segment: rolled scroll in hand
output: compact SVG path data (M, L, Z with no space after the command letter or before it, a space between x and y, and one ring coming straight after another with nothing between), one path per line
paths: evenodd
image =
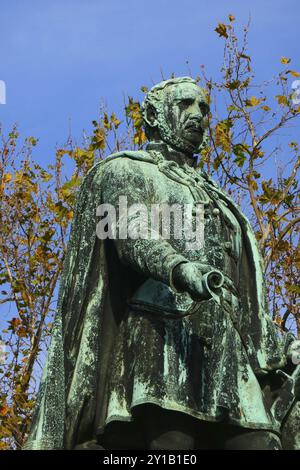
M223 274L219 271L215 270L211 270L203 275L202 280L203 286L204 288L207 292L213 299L216 303L220 305L221 301L220 297L221 293L221 289L224 283L224 278Z

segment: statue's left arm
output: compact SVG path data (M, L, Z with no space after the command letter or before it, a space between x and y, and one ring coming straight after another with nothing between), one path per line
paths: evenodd
M139 212L135 213L130 209L126 215L126 220L122 219L126 211L120 211L117 218L117 228L119 231L121 224L121 220L126 221L127 229L131 232L126 238L120 238L118 232L114 242L120 261L129 266L146 277L151 277L164 283L171 287L176 293L177 290L173 283L173 278L172 273L175 267L182 263L186 263L189 261L174 249L167 239L162 238L159 234L154 238L149 218L151 213L150 206L153 194L151 195L149 189L149 179L145 171L145 166L141 167L141 162L124 157L121 157L106 164L103 177L103 203L110 204L115 208L119 207L120 197L126 197L126 205L128 209L137 204L143 204L147 211L144 220ZM132 235L135 229L144 231L143 237L135 239Z

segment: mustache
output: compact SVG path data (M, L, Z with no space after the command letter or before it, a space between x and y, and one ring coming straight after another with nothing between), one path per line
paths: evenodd
M190 118L185 122L184 127L188 129L191 128L193 128L200 131L204 132L204 130L202 120L195 118Z

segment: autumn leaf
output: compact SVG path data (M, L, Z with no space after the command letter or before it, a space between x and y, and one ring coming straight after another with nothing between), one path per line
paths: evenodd
M103 120L103 124L105 129L110 130L111 128L111 124L108 118L108 116L105 112Z
M247 156L245 153L246 151L246 154L248 150L246 145L244 144L237 144L233 146L233 152L235 156L234 162L240 167L244 167L243 166L247 158Z
M230 129L232 124L230 120L224 120L217 123L215 130L215 139L216 145L226 152L229 152L231 148L231 144Z
M277 100L279 105L288 106L289 102L288 104L288 98L287 100L286 96L282 95L276 95Z
M22 338L26 337L27 333L26 334L26 329L24 327L20 327L17 332L18 336Z
M245 101L245 105L248 107L254 107L261 103L262 99L262 98L259 99L253 96L249 99L246 99Z
M3 182L5 183L9 183L12 179L12 174L10 173L5 173L3 177Z
M242 83L238 80L234 80L230 82L226 82L225 86L227 89L234 90L238 88L241 84Z
M138 128L133 138L134 144L138 145L140 146L144 144L147 140L146 136L144 132L141 128Z
M110 119L113 124L116 130L118 128L121 122L119 119L117 119L114 113L112 113Z
M0 442L0 450L7 450L9 447L8 443L4 442ZM0 433L3 434L5 433Z
M142 123L141 107L139 102L135 101L134 101L130 96L128 105L125 108L126 116L130 118L132 121L134 127L136 128L141 127Z
M4 404L5 405L0 406L0 416L2 416L2 417L7 415L9 411L10 410L8 406Z
M221 164L222 161L225 156L225 153L224 152L220 152L220 153L213 161L213 166L214 170L217 170Z
M288 292L296 294L300 294L300 286L298 285L293 285L289 283L286 283L285 286Z
M264 156L264 152L261 149L261 147L257 147L257 145L253 150L253 157L258 158L260 158Z
M231 14L230 13L228 17L230 22L233 22L235 19L235 17Z
M261 110L262 109L267 112L271 110L272 109L268 106L266 105L262 105L264 106L261 106Z
M292 76L298 78L296 77L300 77L300 73L296 71L291 70L287 70L286 72L288 75L288 73L292 75Z
M12 329L10 330L15 331L21 324L22 323L20 319L18 318L13 318L13 319L9 321L10 325L9 329Z
M51 180L52 179L52 175L44 170L41 170L40 175L41 173L41 177L43 182L47 182Z
M291 59L285 57L281 57L280 62L285 65L290 63L291 61Z
M73 219L74 215L74 211L72 210L70 211L66 214L67 219L71 221Z
M35 138L31 136L26 139L29 144L33 146L36 146L38 141L39 140Z
M226 25L222 23L219 23L217 27L216 26L215 31L220 35L218 36L222 37L228 38L228 35Z
M94 134L92 138L92 145L91 143L92 149L105 149L106 144L105 143L105 131L103 128L99 127L98 127L94 130Z

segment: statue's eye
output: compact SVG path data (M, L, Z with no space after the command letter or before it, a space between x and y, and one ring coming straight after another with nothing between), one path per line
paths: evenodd
M202 102L200 104L199 102L199 107L203 116L206 116L209 112L209 108L207 104Z
M189 98L185 98L185 99L180 100L180 104L184 107L187 107L193 104L193 100Z

